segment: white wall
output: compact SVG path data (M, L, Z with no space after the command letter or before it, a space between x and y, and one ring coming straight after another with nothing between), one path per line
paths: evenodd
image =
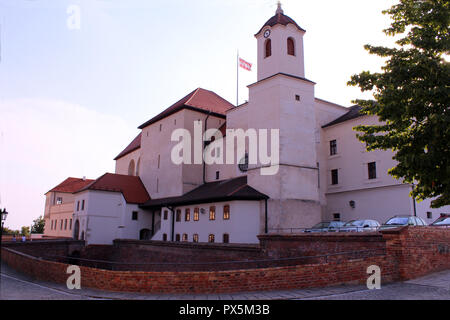
M224 202L178 207L174 210L180 209L182 217L181 222L175 222L174 235L180 234L180 239L185 232L188 236L188 241L192 243L193 234L199 234L199 242L208 242L208 238L209 234L215 234L215 243L222 243L223 236L224 232L229 234L230 243L259 243L257 236L259 234L260 222L260 201L232 201L230 202ZM161 229L152 240L162 240L165 233L169 242L171 239L172 217L172 213L169 209L163 208L162 212L168 210L168 220L162 220ZM223 205L230 205L230 220L223 220ZM199 213L199 221L194 221L194 207L204 208L205 214ZM212 221L209 220L209 206L216 206L216 219ZM190 221L185 222L185 209L190 208Z
M80 221L80 235L84 231L87 244L112 244L113 239L139 239L139 233L142 228L151 229L151 213L141 209L135 204L127 204L122 194L118 192L112 192L89 190L76 194L75 202L85 200L85 208L81 211L81 205L78 212L75 207L74 227L77 219ZM132 211L138 211L138 220L133 222L132 217Z

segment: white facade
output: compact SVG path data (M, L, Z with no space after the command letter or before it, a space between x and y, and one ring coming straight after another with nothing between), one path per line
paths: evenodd
M128 204L120 192L115 192L91 190L87 190L75 194L75 203L73 219L74 223L74 238L77 238L76 234L78 234L78 239L85 240L87 244L112 244L113 239L140 239L142 230L151 230L152 222L152 216L143 210L139 208L137 204ZM134 217L137 220L133 220L133 212L135 212ZM79 225L77 230L77 221Z

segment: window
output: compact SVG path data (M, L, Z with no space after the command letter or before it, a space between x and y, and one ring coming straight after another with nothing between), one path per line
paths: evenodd
M56 204L60 205L60 203L61 205L63 201L62 197L58 197L56 201Z
M187 234L183 234L182 239L183 242L187 242L188 240L188 235Z
M180 234L176 234L176 239L175 240L176 242L180 242Z
M85 200L82 200L81 210L83 211L85 208Z
M80 201L78 201L77 204L77 211L79 211L80 207Z
M193 220L195 221L199 221L199 208L197 207L195 208L194 209L194 218Z
M163 241L167 241L167 235L165 232L163 235Z
M160 167L160 155L158 155L158 170Z
M129 176L133 176L135 172L135 163L133 159L132 159L129 164L128 170L128 174Z
M182 210L178 209L176 211L176 222L181 222L181 211Z
M330 140L330 155L332 156L337 154L337 142L336 140L332 140L331 142Z
M168 211L166 210L164 210L163 219L166 220L168 219Z
M160 124L159 129L160 133L162 130L162 124Z
M376 169L376 162L371 162L373 163L368 163L368 178L371 179L375 179L377 178Z
M271 55L271 39L267 39L265 43L265 58L270 57Z
M210 234L208 237L208 242L210 243L214 243L215 242L215 238L214 234Z
M338 176L338 169L335 169L331 171L332 185L337 185L339 183Z
M138 212L137 211L133 211L132 214L132 220L133 220L137 221L138 219Z
M294 39L290 37L290 38L287 39L287 49L288 55L296 56L295 55L295 48Z
M225 234L227 233L223 234L223 243L229 243L229 234Z
M300 95L295 95L295 99L296 101L300 101Z
M219 180L220 176L220 172L218 171L216 171L216 180Z
M185 221L190 221L190 209L185 209Z
M230 207L229 205L225 205L223 209L223 219L225 220L229 220L230 218Z
M432 219L432 212L427 212L427 219Z
M63 221L61 218L60 223L60 230L63 230Z
M334 213L333 216L333 220L336 221L341 221L340 213Z
M69 230L72 230L72 219L70 219L69 222Z
M69 220L65 219L64 226L64 230L67 230L67 227L68 221Z
M209 215L209 220L215 220L215 206L211 206L210 208Z
M51 224L51 230L53 230L54 226L53 228L54 221L52 219Z
M198 242L199 241L199 237L198 234L194 234L193 237L193 242Z

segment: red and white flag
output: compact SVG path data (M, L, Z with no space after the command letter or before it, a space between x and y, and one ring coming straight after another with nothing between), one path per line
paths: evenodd
M251 71L252 67L252 64L246 61L241 58L239 58L239 63L240 67L246 70Z

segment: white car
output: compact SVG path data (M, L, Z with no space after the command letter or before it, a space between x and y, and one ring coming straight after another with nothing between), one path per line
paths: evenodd
M380 226L381 226L379 222L374 220L353 220L348 222L343 226L339 229L339 232L364 232L377 231Z

